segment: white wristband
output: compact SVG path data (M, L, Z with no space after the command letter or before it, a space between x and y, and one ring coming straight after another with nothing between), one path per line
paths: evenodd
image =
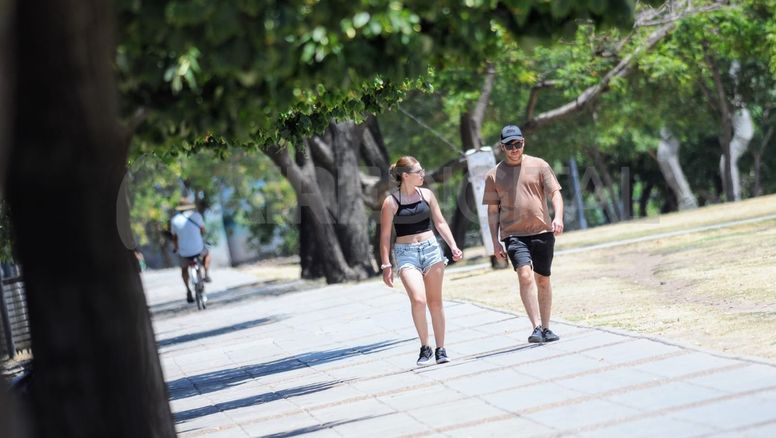
M385 270L387 268L391 268L392 266L389 262L388 264L384 264L380 266L381 271L382 270Z

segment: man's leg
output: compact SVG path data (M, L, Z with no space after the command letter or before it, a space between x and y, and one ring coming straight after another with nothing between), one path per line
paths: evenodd
M541 325L545 328L549 328L550 323L552 300L552 291L550 277L535 273L534 275L538 291L538 303L541 320Z
M209 253L209 251L206 251L204 256L203 259L203 263L205 271L205 274L204 281L209 282L212 280L209 276L209 269L211 261L211 257Z
M519 283L520 293L521 299L533 328L539 326L541 321L540 319L539 306L537 298L537 286L535 280L533 271L530 265L518 267L517 272Z
M190 291L189 284L189 278L188 267L186 266L181 266L181 272L183 281L187 292L187 296L186 297L188 302L190 303L194 301L191 290Z

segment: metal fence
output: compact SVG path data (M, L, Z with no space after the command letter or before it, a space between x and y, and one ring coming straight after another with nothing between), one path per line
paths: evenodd
M2 323L0 326L0 357L8 357L13 358L19 352L26 349L30 349L31 345L31 340L28 315L24 285L22 277L18 275L10 278L5 278L0 281L2 296L0 300L0 319Z

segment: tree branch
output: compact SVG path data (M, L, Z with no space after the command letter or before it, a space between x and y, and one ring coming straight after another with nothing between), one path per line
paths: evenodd
M726 95L721 75L712 57L708 52L708 42L703 40L702 44L704 56L704 61L711 72L715 87L716 97L719 107L720 112L724 121L732 120L730 108Z
M533 117L533 113L536 105L538 101L538 94L540 90L547 88L554 87L556 84L556 82L551 80L543 80L534 85L531 89L528 103L526 109L525 119L529 120Z
M427 173L425 177L429 184L434 183L444 183L449 179L457 172L466 169L466 162L465 158L455 158L450 160L438 168Z
M482 125L486 109L489 102L495 80L495 75L496 71L492 63L487 64L485 77L482 89L478 100L472 113L472 118L476 125L478 133Z
M315 162L328 170L332 171L335 167L335 160L334 153L331 147L318 136L315 136L307 141L308 146L310 149Z
M611 70L607 73L599 83L586 89L576 98L572 101L552 110L544 112L534 118L526 120L522 125L525 131L529 132L537 129L557 120L579 112L603 93L613 79L627 76L631 71L639 55L644 52L649 50L653 47L673 30L676 25L674 21L661 27L649 35L645 43L623 59Z

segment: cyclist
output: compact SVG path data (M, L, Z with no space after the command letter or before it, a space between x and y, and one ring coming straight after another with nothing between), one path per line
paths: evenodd
M204 242L205 226L203 216L196 210L196 206L184 197L175 208L177 212L171 220L170 229L172 236L174 251L178 253L183 281L186 288L186 301L193 304L194 300L189 284L188 264L191 258L198 256L202 257L205 270L204 282L212 282L209 276L210 256Z

